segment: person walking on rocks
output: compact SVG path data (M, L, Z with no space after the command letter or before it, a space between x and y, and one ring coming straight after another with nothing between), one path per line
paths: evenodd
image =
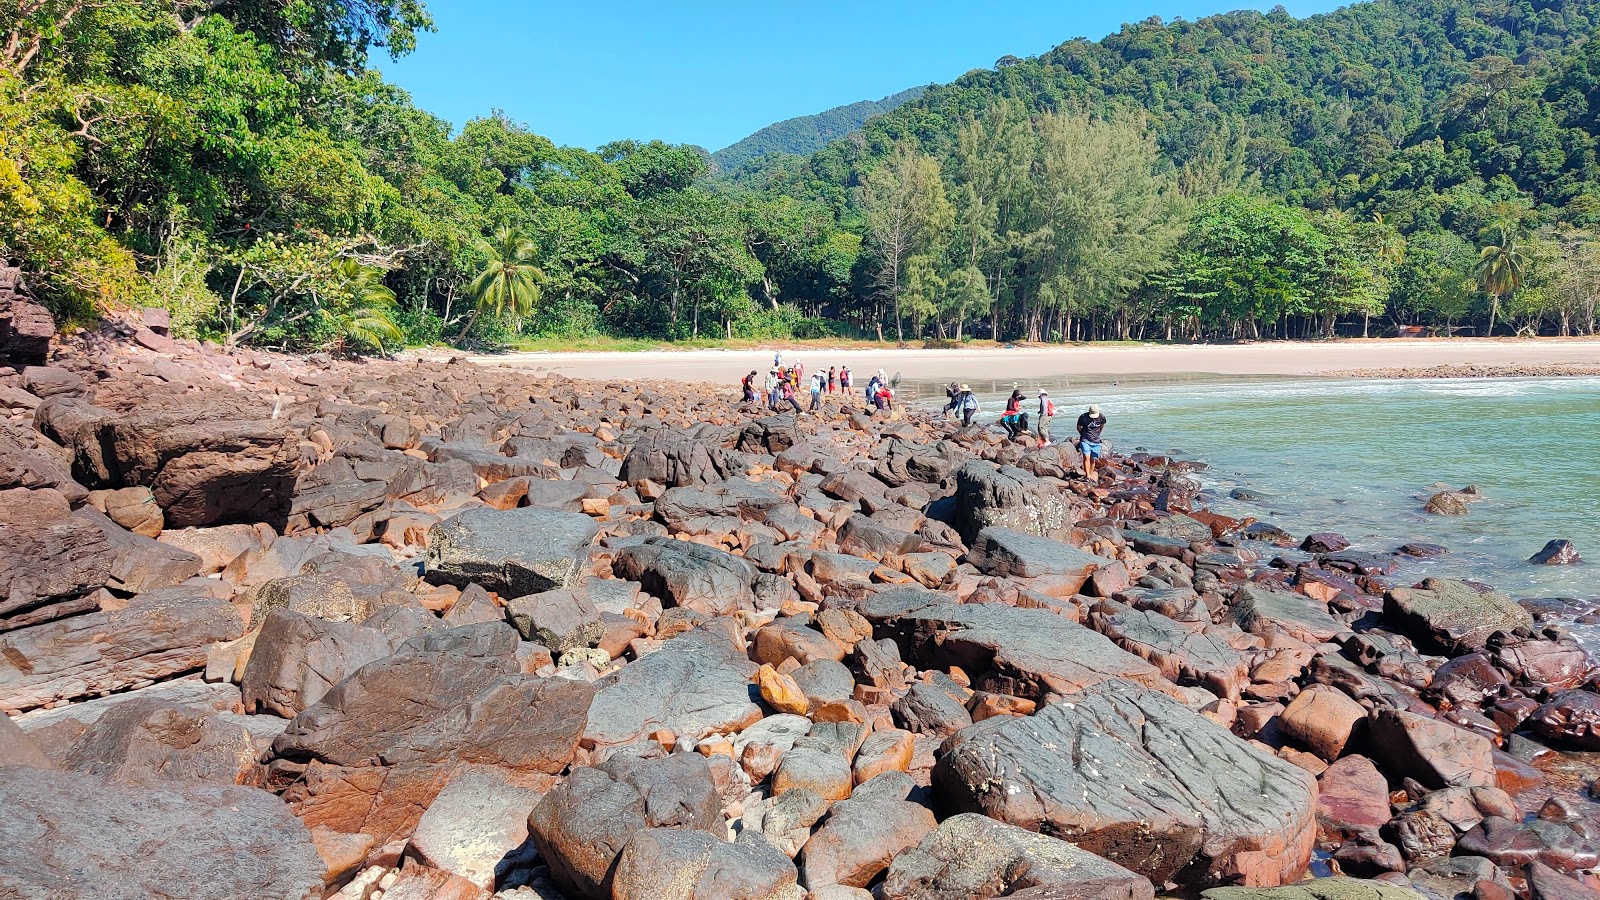
M1104 458L1103 435L1108 419L1102 413L1098 405L1092 405L1077 419L1078 445L1083 457L1085 475L1091 481L1098 481L1098 462Z
M851 390L852 384L852 376L848 366L843 366L840 372L840 385L842 393L847 393Z
M838 373L835 367L830 366L827 378L827 392L831 395L836 392L838 381Z
M767 375L765 383L765 391L769 410L776 411L779 397L779 370L775 366Z
M795 395L795 388L791 381L786 380L781 384L782 400L790 405L796 414L801 414L803 411Z
M1006 407L1000 422L1010 437L1014 439L1026 431L1021 410L1021 404L1024 398L1020 390L1015 388L1007 401Z
M753 370L741 381L743 392L743 402L749 403L756 400L757 396L755 384L757 376L757 371Z
M1041 446L1050 446L1052 442L1049 430L1050 422L1055 413L1055 407L1047 391L1042 389L1038 393L1039 406L1038 411L1037 434L1041 442Z
M959 384L958 392L952 402L956 412L961 418L964 427L971 427L973 416L978 412L979 406L978 402L967 384Z
M821 408L821 397L826 385L826 376L819 371L813 374L810 385L811 393L810 411L815 411Z

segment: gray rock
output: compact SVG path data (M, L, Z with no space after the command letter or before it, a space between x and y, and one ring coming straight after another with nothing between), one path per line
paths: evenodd
M1428 900L1409 887L1375 881L1368 881L1349 878L1325 878L1277 888L1246 888L1238 887L1216 888L1202 892L1202 900Z
M706 624L665 642L660 648L599 680L584 737L586 746L611 747L635 743L662 727L673 731L680 743L697 741L710 733L732 733L763 718L757 690L752 680L758 667L744 655L741 638L730 623L723 621Z
M427 555L427 578L437 583L447 583L464 588L473 582L504 597L520 597L549 590L568 588L578 582L589 546L598 533L598 526L587 516L531 507L504 511L477 509L465 511L433 527Z
M247 712L267 712L290 719L322 699L334 685L363 666L393 653L392 639L376 629L352 623L321 620L279 607L266 615L239 683Z
M927 807L890 796L874 798L871 791L858 790L856 796L835 804L802 850L804 878L808 889L837 883L855 887L866 887L885 871L896 856L915 846L936 827L936 821Z
M933 773L936 790L953 811L983 813L999 821L1063 838L1161 884L1177 877L1187 884L1213 884L1236 873L1268 884L1296 879L1306 869L1315 837L1315 783L1307 772L1254 748L1166 696L1120 680L1096 685L1025 718L995 717L976 724L948 740Z
M1064 841L998 822L985 816L967 813L948 818L917 846L895 857L882 888L883 900L964 900L975 897L1001 897L1032 889L1057 892L1052 895L1077 900L1154 900L1153 887L1148 879Z
M1043 480L1021 469L976 459L967 462L957 471L956 506L956 527L966 541L973 542L984 528L998 526L1045 537L1065 537L1078 517L1071 497L1054 483Z
M1075 594L1098 568L1111 565L1111 561L1060 541L998 527L990 527L980 531L969 555L983 573L1002 577L1037 578L1052 576L1062 580L1063 595Z
M711 616L727 615L741 609L754 610L755 602L752 586L759 572L754 565L728 552L700 544L668 538L649 537L620 549L612 565L617 577L641 583L643 590L659 598L667 605L687 608Z
M1232 613L1234 620L1244 631L1261 636L1268 636L1275 629L1293 638L1310 643L1322 643L1350 630L1328 612L1327 604L1304 595L1253 584L1247 584L1241 587L1233 602Z
M1386 594L1384 612L1386 618L1415 638L1424 640L1458 655L1482 649L1493 632L1532 628L1533 620L1529 612L1506 596L1493 592L1482 592L1463 582L1429 577L1419 588L1395 588Z
M749 834L730 844L701 831L654 827L633 834L618 860L610 897L614 900L800 900L804 893L797 887L797 874L794 864L757 834Z
M493 890L497 864L528 839L528 817L546 793L514 782L504 771L485 767L468 769L456 775L432 802L418 824L406 852L428 866L458 875L486 890Z
M586 592L581 588L550 591L514 599L507 604L506 615L523 638L545 645L556 655L582 647L589 647L598 642L604 631L604 625L599 612L590 601Z

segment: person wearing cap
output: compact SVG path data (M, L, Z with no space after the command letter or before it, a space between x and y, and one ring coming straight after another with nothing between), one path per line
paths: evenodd
M1041 446L1048 446L1052 443L1049 430L1050 422L1055 412L1054 404L1046 390L1041 389L1038 393L1039 408L1038 413L1037 434L1041 442Z
M1091 405L1086 413L1080 415L1077 422L1078 444L1083 457L1085 474L1090 481L1097 481L1098 461L1104 458L1103 440L1103 431L1109 419L1102 414L1099 405Z

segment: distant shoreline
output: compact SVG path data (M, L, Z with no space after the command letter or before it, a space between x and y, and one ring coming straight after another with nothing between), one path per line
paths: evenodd
M788 362L798 361L810 371L831 366L850 366L860 383L879 368L917 380L1036 380L1077 377L1107 378L1169 375L1238 376L1430 378L1600 375L1600 338L1482 339L1362 339L1338 341L1183 345L1063 345L950 349L839 349L776 346L733 350L669 350L582 352L519 352L468 356L472 362L577 378L640 380L669 379L684 382L734 385L752 369L764 373L777 352Z

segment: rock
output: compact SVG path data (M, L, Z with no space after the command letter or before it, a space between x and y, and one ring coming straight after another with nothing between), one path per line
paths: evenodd
M648 828L676 827L716 834L722 827L709 765L698 755L682 754L659 760L618 760L598 768L579 768L541 800L528 817L530 836L550 869L553 881L574 900L605 900L610 897L616 861L633 835ZM685 805L686 797L697 798Z
M844 800L834 805L802 851L803 869L806 887L814 889L831 883L864 888L876 879L900 853L919 844L937 825L932 813L922 805L899 799L864 798ZM871 785L863 785L863 791L869 790Z
M751 683L758 667L743 654L742 641L729 624L716 621L666 641L660 648L597 681L584 736L585 746L612 747L636 743L662 728L671 731L682 742L694 742L711 733L733 733L763 718L755 686Z
M757 674L757 683L763 700L777 712L786 714L805 715L810 708L810 702L793 678L776 670L770 665L763 664Z
M1340 839L1366 828L1379 828L1388 822L1392 815L1389 802L1387 781L1368 758L1354 755L1344 757L1331 763L1318 779L1319 787L1317 806L1318 819L1324 832Z
M846 799L851 795L854 782L850 759L837 753L814 747L797 745L783 754L772 777L773 796L781 796L791 791L805 789L829 801Z
M761 814L760 828L762 834L773 847L793 859L809 839L814 825L826 814L832 803L809 789L798 788L774 797ZM747 806L747 817L751 813Z
M88 498L89 492L75 480L60 448L34 430L0 419L0 491L18 488L35 489L48 488L58 491L72 504L79 504Z
M406 852L427 866L458 875L485 890L492 890L496 881L496 868L507 855L523 845L528 837L528 817L545 792L520 785L503 770L484 767L468 769L454 776L422 815Z
M978 897L1029 896L1024 892L1039 891L1041 899L1052 896L1082 900L1154 900L1150 880L1064 841L968 813L947 818L916 847L895 856L882 887L883 900L965 900Z
M176 586L202 573L202 558L195 553L126 531L93 509L86 507L74 511L73 517L94 525L104 536L110 549L111 565L106 588L130 594L142 594Z
M1582 750L1600 750L1600 695L1585 690L1574 690L1557 694L1540 707L1529 719L1534 731L1556 742Z
M644 590L662 600L665 605L684 607L709 616L729 615L740 609L753 610L755 603L752 587L758 573L754 565L725 551L699 544L667 538L648 537L619 551L613 564L614 573L619 578L639 582Z
M1350 630L1330 614L1326 604L1304 595L1253 584L1241 586L1233 604L1233 617L1243 631L1265 637L1276 631L1298 640L1314 644L1328 641Z
M893 527L860 514L854 514L839 529L839 547L842 552L862 558L877 561L894 561L906 555L921 552L925 547L921 537L913 532Z
M1567 876L1547 865L1536 861L1527 865L1525 872L1530 900L1595 900L1600 897L1600 890L1596 890L1591 884L1579 881L1575 878Z
M995 576L1050 580L1055 589L1047 592L1059 596L1075 596L1098 569L1110 565L1111 561L1059 541L998 527L988 527L979 532L969 557L981 572Z
M164 515L152 492L143 486L106 492L103 500L107 517L120 526L135 534L149 538L157 538L164 528Z
M375 629L351 623L321 620L284 608L271 609L261 626L239 683L246 712L267 712L290 719L322 699L333 686L365 665L390 655L394 648L390 639Z
M700 487L678 487L667 490L655 503L655 513L674 532L687 531L694 519L706 517L729 517L749 521L761 521L769 512L792 505L790 501L759 484L743 480L736 480Z
M737 466L732 454L721 446L723 437L720 431L709 425L694 430L656 429L644 433L624 460L619 478L632 486L644 480L674 487L721 482L735 473Z
M1306 537L1300 546L1301 550L1315 554L1336 553L1348 549L1351 545L1343 536L1329 532L1311 534Z
M994 717L962 731L948 741L933 773L935 789L954 812L981 812L1001 822L1061 837L1159 883L1178 877L1186 884L1206 884L1233 877L1251 885L1272 886L1297 879L1306 868L1315 836L1313 780L1305 771L1257 750L1168 697L1119 679L1096 685L1025 718Z
M263 750L284 723L269 717L243 717L195 706L182 706L158 699L135 699L117 706L90 725L62 760L61 768L128 784L151 784L195 780L225 785L238 784L254 763L256 754Z
M1156 665L1166 679L1179 684L1200 686L1222 697L1237 699L1250 681L1250 658L1229 644L1223 634L1178 623L1157 612L1131 608L1115 601L1103 600L1096 604L1089 615L1087 624L1121 648Z
M51 768L55 765L48 759L42 751L11 717L0 715L0 766L24 766L38 768Z
M990 604L953 604L944 596L913 588L880 591L863 605L862 614L896 638L903 657L923 668L962 667L980 689L1037 700L1049 693L1069 695L1109 679L1124 678L1157 689L1172 689L1154 666L1116 647L1106 638L1049 611Z
M1413 777L1426 787L1435 789L1451 786L1495 786L1495 768L1492 754L1493 746L1486 738L1445 722L1389 707L1378 707L1371 711L1368 719L1369 745L1373 755L1387 773L1396 778Z
M202 900L248 897L307 899L321 896L325 866L312 844L306 828L272 795L257 789L186 781L148 787L114 784L87 774L9 767L0 770L0 851L0 895L23 897L81 896L85 897L164 898L176 895Z
M558 655L572 649L594 646L599 640L605 629L600 614L582 587L571 590L556 590L518 598L507 603L506 616L525 639L542 644Z
M204 668L209 645L234 640L244 633L238 614L228 603L176 588L133 598L124 609L88 613L0 634L0 711L12 713L55 702L113 692Z
M1457 847L1465 853L1486 857L1503 868L1538 862L1564 873L1590 869L1600 862L1600 850L1572 828L1564 824L1537 819L1521 822L1490 815L1461 837Z
M910 769L915 753L915 738L910 732L894 729L875 732L866 738L856 753L853 763L853 781L858 786L884 773L894 771L904 772Z
M55 320L47 308L31 300L19 268L6 266L0 268L0 364L11 366L42 365L46 360L50 342L55 334Z
M1310 749L1323 759L1330 762L1338 759L1367 715L1366 709L1339 690L1314 684L1297 695L1279 717L1279 726L1285 734Z
M912 686L906 695L896 700L891 707L896 722L909 732L946 737L972 724L973 720L962 703L941 689L925 683L917 683Z
M966 541L973 542L984 528L996 526L1045 537L1065 536L1076 520L1073 504L1068 495L1053 485L1020 469L975 459L965 463L956 473L956 527Z
M1290 886L1267 889L1239 887L1214 888L1201 893L1202 900L1429 900L1410 888L1378 881L1366 881L1348 878L1323 878Z
M1394 588L1385 597L1384 617L1414 638L1428 641L1456 654L1483 649L1490 635L1497 631L1511 632L1519 628L1532 628L1532 615L1505 596L1494 592L1482 592L1463 582L1429 577L1419 588Z
M1528 561L1532 564L1550 566L1575 565L1584 561L1571 541L1562 539L1549 541L1541 550L1533 555Z
M436 526L430 534L426 565L428 580L464 588L475 583L504 597L521 597L545 591L569 588L576 584L589 547L598 533L598 525L585 515L530 507L510 510L475 509L460 513Z
M0 491L0 631L97 608L98 604L79 602L83 597L105 584L110 573L111 550L103 532L89 521L73 516L66 497L52 489L31 490L18 488Z
M1468 514L1468 508L1466 503L1456 491L1441 491L1431 496L1425 505L1425 512L1432 515L1443 516L1463 516Z
M797 887L797 874L794 864L757 834L742 835L736 842L726 842L700 831L652 827L633 834L618 860L610 897L614 900L799 900L803 892Z

